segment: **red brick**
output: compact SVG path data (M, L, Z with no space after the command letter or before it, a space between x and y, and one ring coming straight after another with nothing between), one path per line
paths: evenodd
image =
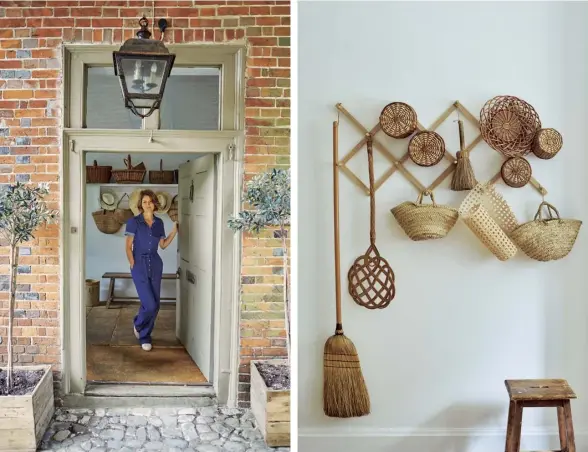
M0 42L0 47L7 49L12 48L21 48L22 46L22 41L20 40L3 40L1 41Z
M0 20L0 69L32 69L32 78L0 81L0 115L9 131L9 137L0 137L0 146L10 146L11 155L0 156L0 164L11 166L10 173L0 175L0 183L14 182L16 174L31 174L32 182L47 181L50 188L49 204L58 210L60 183L58 177L61 148L60 142L62 70L47 65L48 60L60 60L60 47L63 42L119 42L135 36L140 16L147 11L154 39L160 39L160 34L151 22L151 2L142 0L49 0L34 7L21 9L15 6L5 9L5 15ZM259 0L236 2L221 0L194 3L190 0L172 0L155 5L155 16L168 18L171 24L163 42L221 42L244 39L248 45L246 92L246 119L245 177L248 181L255 172L287 164L289 155L290 47L278 46L278 36L289 36L289 3ZM18 319L15 331L19 362L49 362L57 373L61 371L59 266L60 239L58 226L41 230L29 244L32 253L21 262L31 262L33 273L18 275L22 284L33 284L31 290L39 293L39 301L18 300L18 309L36 309L40 317ZM278 303L257 301L259 297L272 296L274 285L281 286L281 278L273 269L282 265L282 260L273 256L273 248L278 246L270 231L264 231L259 237L245 234L242 275L253 275L256 283L244 285L243 302L262 313L269 312L276 313L280 308ZM284 321L264 319L252 320L242 319L241 335L239 405L247 406L248 364L250 359L285 355ZM38 46L32 49L32 59L16 59L16 50L22 48L22 38L38 38ZM0 292L0 325L6 324L2 317L7 305L6 292ZM7 271L8 260L4 249L0 249L0 273ZM31 144L27 146L14 146L15 137L30 136ZM16 155L30 155L30 164L16 165ZM21 128L21 118L31 118L31 127ZM0 360L4 360L5 351L0 347Z

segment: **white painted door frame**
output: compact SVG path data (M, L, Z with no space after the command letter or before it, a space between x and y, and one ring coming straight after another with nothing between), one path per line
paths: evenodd
M85 249L85 153L90 152L109 152L121 154L121 163L124 155L135 152L161 154L168 152L192 154L197 153L215 153L218 157L219 193L217 207L217 254L220 258L216 262L214 325L214 362L211 379L220 403L236 406L237 400L239 357L239 309L241 246L241 238L226 226L227 215L237 213L241 205L242 159L244 147L244 135L242 131L225 131L203 132L155 130L127 130L123 131L80 129L65 129L63 136L63 150L60 161L62 182L61 201L62 210L60 259L61 265L61 313L63 390L64 394L84 394L86 386L86 308L84 303Z

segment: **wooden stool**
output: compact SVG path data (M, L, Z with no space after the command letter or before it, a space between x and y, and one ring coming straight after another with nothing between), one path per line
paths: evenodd
M505 452L519 452L520 446L523 407L557 407L557 412L559 433L561 452L576 452L570 400L575 399L576 395L566 381L562 379L534 379L530 380L505 380L505 384L510 397Z

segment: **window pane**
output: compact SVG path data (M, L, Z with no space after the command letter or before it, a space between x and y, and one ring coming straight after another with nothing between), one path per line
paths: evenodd
M114 71L113 67L88 67L87 72L86 97L86 128L115 129L142 129L142 120L125 107L118 77L114 75Z
M220 130L220 78L221 72L219 68L192 67L192 68L174 67L166 84L161 107L161 129L186 130Z

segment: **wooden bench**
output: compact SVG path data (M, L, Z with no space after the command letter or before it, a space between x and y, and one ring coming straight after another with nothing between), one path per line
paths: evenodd
M570 400L577 397L565 379L530 379L528 380L506 380L505 383L510 399L506 437L505 452L518 452L520 448L523 408L528 407L557 407L557 412L559 436L561 450L553 452L576 452Z
M102 279L110 279L107 302L106 303L106 308L110 310L110 306L113 301L120 301L124 300L129 301L133 301L137 302L140 301L138 297L124 297L120 296L114 297L114 291L115 283L116 279L132 279L131 273L120 273L108 272L103 274ZM178 279L177 273L164 273L162 277L163 280L173 280ZM166 298L162 297L161 300L178 300L175 298Z

